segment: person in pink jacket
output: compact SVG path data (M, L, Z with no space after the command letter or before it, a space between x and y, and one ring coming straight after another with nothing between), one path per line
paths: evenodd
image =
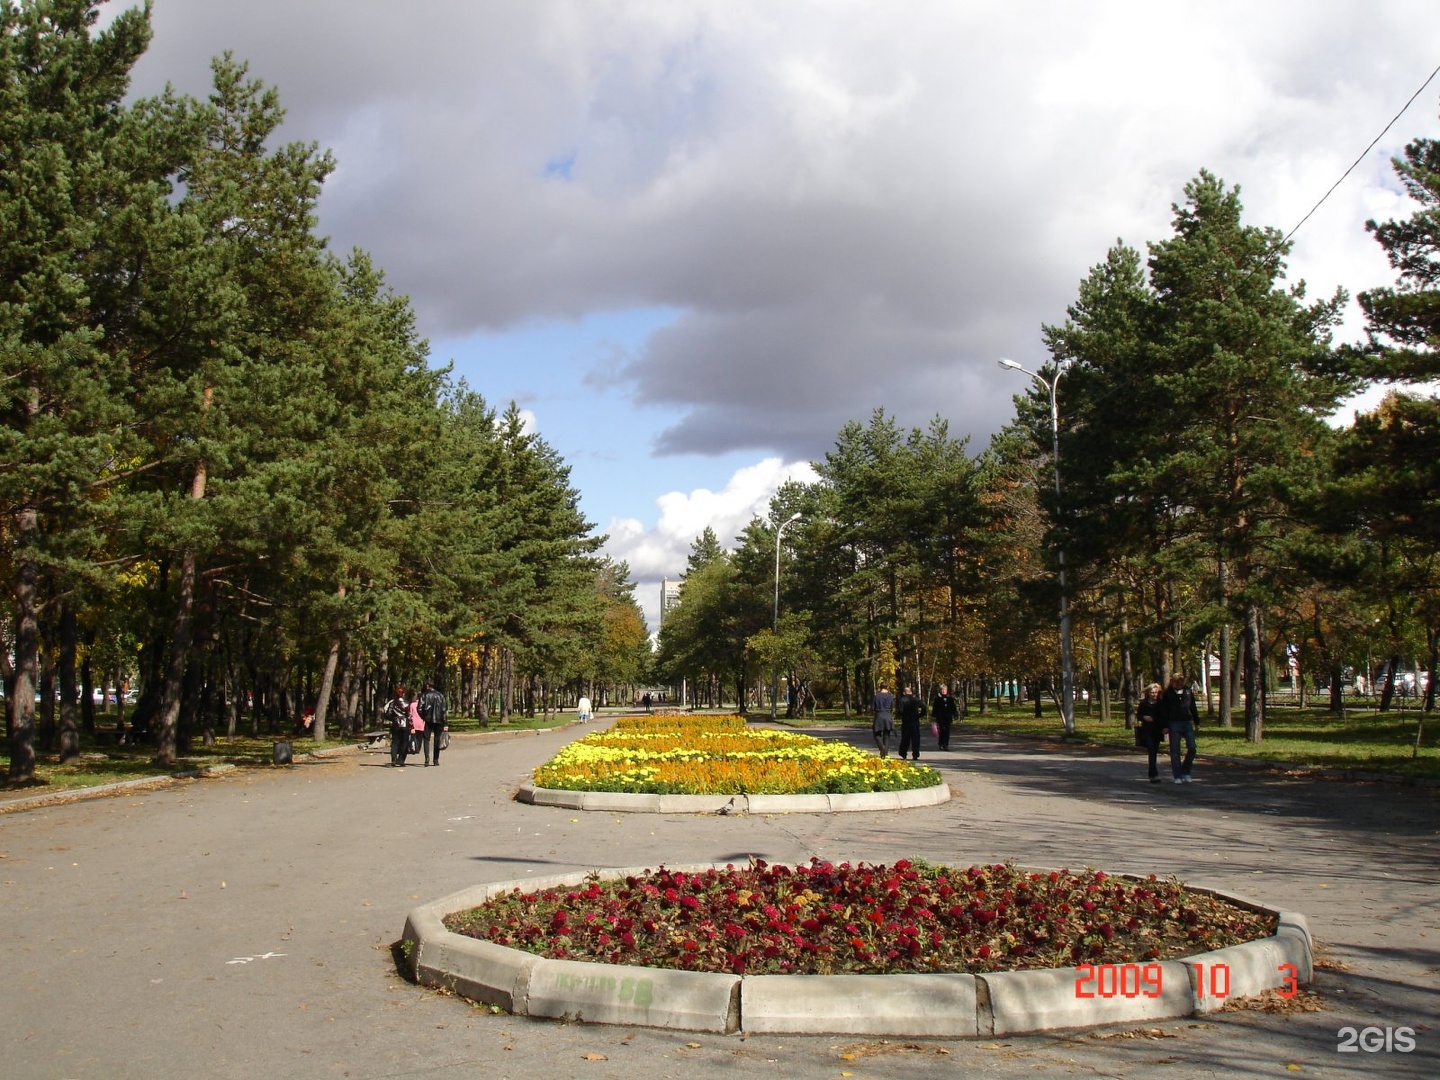
M420 749L421 736L425 728L425 722L419 711L419 705L420 699L418 695L408 702L409 728L409 737L408 754L418 753Z

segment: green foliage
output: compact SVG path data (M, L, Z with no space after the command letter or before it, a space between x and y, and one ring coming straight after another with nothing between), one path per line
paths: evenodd
M0 425L0 566L17 609L4 638L16 643L10 702L11 778L26 779L34 769L36 653L68 627L60 680L72 702L76 656L104 663L103 678L130 680L142 690L130 719L155 731L157 761L172 764L201 727L207 743L221 721L232 735L248 699L252 729L289 730L305 704L318 704L315 737L324 739L332 699L344 730L363 729L396 680L453 679L458 711L547 710L562 695L639 678L644 656L625 568L603 567L562 460L523 426L514 405L499 416L476 394L429 366L408 299L394 294L365 252L337 260L316 231L315 203L335 162L313 145L283 142L280 97L228 54L213 62L213 90L204 102L171 94L125 105L129 72L149 41L149 8L127 10L96 34L97 3L78 0L0 4Z

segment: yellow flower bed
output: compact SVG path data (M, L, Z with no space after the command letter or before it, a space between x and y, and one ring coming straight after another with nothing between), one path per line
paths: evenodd
M596 733L569 745L534 773L539 787L568 790L674 794L760 794L869 792L929 787L939 782L939 775L932 769L910 765L896 759L880 759L847 744L823 740L789 731L748 728L742 716L724 717L653 717L621 719L613 730Z

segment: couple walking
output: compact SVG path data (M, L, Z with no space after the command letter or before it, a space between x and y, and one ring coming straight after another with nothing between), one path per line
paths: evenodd
M1148 751L1148 775L1151 782L1160 783L1157 758L1161 738L1168 734L1172 775L1174 784L1189 783L1196 751L1196 727L1198 723L1198 708L1193 691L1187 686L1183 672L1175 672L1163 692L1159 683L1150 684L1138 709L1137 743ZM1181 754L1182 742L1184 746L1183 760Z
M920 737L920 721L926 709L908 684L898 700L883 683L873 699L873 734L882 759L888 755L889 740L894 730L894 717L899 714L901 735L898 756L903 759L909 755L913 761L919 759ZM936 693L931 708L938 749L948 751L952 726L958 715L958 708L946 685L941 685Z
M448 746L448 726L444 696L436 690L433 683L426 682L423 694L414 699L407 699L405 686L396 686L394 698L386 705L386 716L390 725L392 767L403 767L409 754L423 750L425 766L438 765L440 752Z

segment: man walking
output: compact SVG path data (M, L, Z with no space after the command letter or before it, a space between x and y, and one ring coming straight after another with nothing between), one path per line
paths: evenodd
M1193 693L1186 684L1184 673L1178 671L1173 674L1161 702L1161 721L1169 731L1169 746L1174 784L1190 783L1192 766L1196 753L1196 740L1195 729L1198 722L1198 707ZM1182 762L1180 746L1183 739L1186 751Z
M425 725L422 737L422 745L426 766L438 766L443 733L448 728L445 698L435 687L433 682L427 682L419 704L419 712Z
M873 697L873 734L881 759L888 755L888 743L893 730L893 718L895 698L883 682Z
M958 705L945 684L941 684L932 701L931 714L936 727L937 743L938 749L948 752L952 726L958 715Z
M898 754L902 760L910 753L912 760L919 760L920 720L924 710L923 704L913 692L913 687L906 685L903 693L896 703L896 710L900 717L901 737Z

